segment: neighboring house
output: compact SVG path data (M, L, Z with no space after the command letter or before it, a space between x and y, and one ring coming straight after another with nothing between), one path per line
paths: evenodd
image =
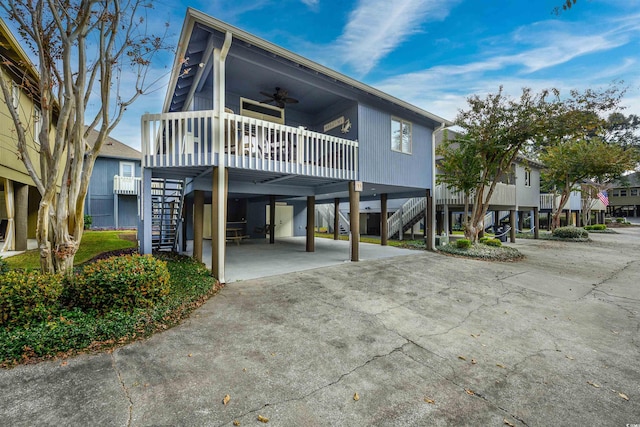
M513 164L510 172L503 175L495 186L484 221L484 229L496 229L503 224L508 224L513 232L510 233L511 241L515 240L515 232L525 228L525 220L529 229L533 228L536 234L535 224L539 222L540 173L543 165L520 155ZM464 194L442 183L437 185L435 195L437 227L438 233L450 235L454 229L462 227L464 215ZM436 135L436 144L440 143L445 134ZM450 130L446 134L450 138L456 137L456 133Z
M92 217L92 228L107 229L136 228L138 224L138 196L141 171L141 152L109 136L103 144L94 165L85 202L85 214ZM87 142L92 146L97 137L98 132L91 130Z
M620 217L636 217L640 216L640 172L636 172L622 178L614 183L612 188L608 191L609 205L607 211L611 216Z
M446 120L195 10L188 8L162 114L146 114L142 119L142 172L143 204L139 232L141 251L147 253L156 248L175 247L180 243L177 237L193 238L194 258L201 258L203 238L210 234L212 241L212 271L224 283L225 243L228 239L240 241L247 236L255 238L268 236L270 243L281 236L306 236L306 251L314 252L315 205L333 202L335 210L350 203L351 260L358 260L359 201L379 200L385 213L388 199L426 198L425 215L431 220L435 176L433 156L434 131L451 123ZM183 197L186 222L177 230L182 213ZM434 242L433 226L428 228L428 241Z
M604 218L606 207L602 200L598 196L597 192L592 185L581 185L580 189L571 192L568 200L561 210L560 222L561 226L582 226L586 225L585 211L590 210L590 220L591 224L599 223L604 225ZM541 227L551 230L552 216L553 212L560 203L560 195L554 195L550 193L540 194L540 201Z
M37 217L40 195L17 152L16 130L3 96L0 96L0 165L0 251L27 250L27 239L35 238ZM26 87L37 87L38 72L31 64L29 57L19 44L2 19L0 19L0 78L9 83L11 90L11 101L18 110L27 131L28 144L27 149L35 168L39 172L39 143L36 137L41 128L39 100Z

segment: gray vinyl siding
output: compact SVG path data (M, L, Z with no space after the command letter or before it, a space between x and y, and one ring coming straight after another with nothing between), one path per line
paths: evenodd
M87 198L88 205L88 209L85 209L85 214L91 215L92 219L92 228L111 228L115 227L114 206L114 202L113 195L93 195L89 198Z
M531 173L531 185L527 187L525 184L525 166L516 163L516 201L519 207L526 208L526 207L531 208L539 206L540 190L540 170L534 167L530 167Z
M92 215L92 228L113 228L116 226L114 209L115 209L113 189L114 183L113 184L114 176L120 174L120 162L131 162L135 164L135 175L140 176L140 160L110 158L106 157L99 157L95 163L89 186L87 197L85 203L85 214ZM129 196L119 195L118 204L118 227L132 227L137 225L137 196Z
M118 228L133 228L137 227L138 222L137 207L137 196L127 195L120 195L118 202Z
M194 100L193 111L213 110L213 102L212 93L204 92L206 93L198 93L194 95ZM239 111L235 108L236 113Z
M408 117L397 114L392 116L412 122L412 153L408 154L392 151L391 146L391 120L392 114L380 111L364 105L360 105L358 111L358 128L360 181L371 183L393 185L427 189L431 187L431 173L432 161L431 156L432 130Z

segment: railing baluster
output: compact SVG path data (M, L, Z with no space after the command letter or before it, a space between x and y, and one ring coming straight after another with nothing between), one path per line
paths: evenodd
M242 116L226 112L204 111L144 115L142 121L142 153L144 167L197 166L211 166L214 161L214 155L222 145L225 149L219 156L225 156L226 164L231 167L346 179L357 179L357 158L358 142L307 130ZM225 139L223 145L216 142L219 135L212 127L219 113L223 128L221 133Z

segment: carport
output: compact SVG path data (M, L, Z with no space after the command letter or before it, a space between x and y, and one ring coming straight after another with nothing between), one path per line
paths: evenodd
M232 243L226 243L226 279L227 283L325 267L339 265L350 261L350 245L349 241L315 238L315 252L311 253L306 251L306 237L296 237L280 238L270 245L268 239L246 239L239 245ZM415 254L419 251L374 244L360 243L360 260L363 261ZM203 260L210 269L211 258L211 240L205 240L203 244ZM188 241L186 254L191 255L194 241Z

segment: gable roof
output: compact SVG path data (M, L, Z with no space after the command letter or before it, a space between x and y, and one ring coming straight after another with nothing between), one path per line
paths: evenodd
M105 157L126 159L137 160L141 160L141 152L109 136L105 140L98 155L100 157ZM87 139L87 143L92 146L93 146L98 136L98 132L93 129L91 129Z
M178 44L178 49L172 69L163 111L180 111L190 103L189 96L194 96L192 86L198 86L199 77L208 63L206 52L210 54L212 44L220 48L227 37L232 40L228 52L227 67L235 52L242 50L245 54L250 51L251 59L246 63L262 65L261 73L271 72L268 64L286 67L289 73L298 73L295 79L290 79L288 84L292 85L298 80L321 82L333 85L328 91L334 94L344 95L348 92L358 99L384 104L412 113L428 121L435 126L442 124L452 125L450 121L409 103L308 59L192 8L188 8ZM238 66L234 71L246 73L246 67ZM226 70L227 80L233 74L230 70Z
M37 91L39 76L38 71L31 61L29 56L22 47L9 28L4 20L0 17L0 64L7 72L13 80L20 85L24 91L34 98L39 99L38 89Z
M635 172L628 175L622 177L618 180L613 183L613 187L616 188L639 187L640 187L640 172Z

